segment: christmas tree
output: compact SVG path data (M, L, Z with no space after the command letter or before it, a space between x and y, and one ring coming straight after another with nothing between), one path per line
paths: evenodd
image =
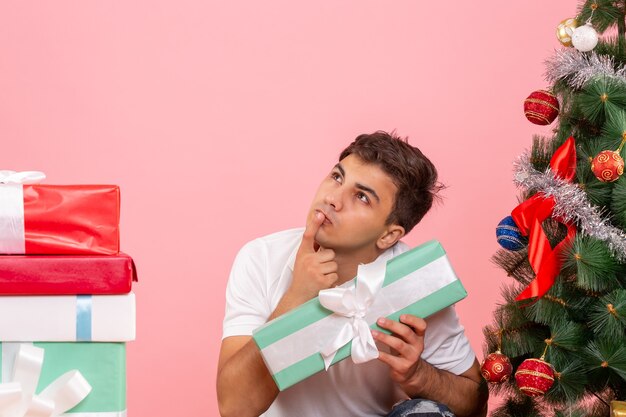
M493 324L484 329L486 341L483 375L490 383L491 392L501 398L502 404L491 413L492 417L517 416L610 416L611 401L626 401L626 179L623 175L626 137L626 0L588 0L579 6L578 16L563 21L557 28L557 36L563 45L547 62L546 79L551 84L549 91L540 90L531 94L524 103L525 116L533 123L546 125L555 122L551 137L535 136L531 149L516 161L514 180L521 190L520 203L497 227L498 242L503 246L492 258L512 279L503 288L503 301L495 310ZM614 402L615 409L624 405Z

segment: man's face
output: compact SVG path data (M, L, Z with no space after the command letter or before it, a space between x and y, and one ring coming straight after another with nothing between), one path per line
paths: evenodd
M338 252L357 252L364 249L373 250L377 241L387 230L385 223L394 205L397 188L389 176L379 166L365 162L355 155L349 155L338 163L321 183L313 200L309 214L309 220L317 212L321 212L326 217L315 238L318 244L326 248L331 248Z

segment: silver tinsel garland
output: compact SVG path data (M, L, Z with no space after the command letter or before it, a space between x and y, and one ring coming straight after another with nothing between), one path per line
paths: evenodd
M543 192L547 197L553 196L555 200L554 217L560 218L565 222L574 222L583 234L605 242L615 257L621 262L626 261L626 234L620 229L611 225L607 219L603 217L599 209L591 205L586 196L585 192L576 185L556 177L549 167L543 172L536 171L530 162L530 155L527 150L514 164L515 174L514 181L516 185Z
M616 68L613 57L605 55L599 55L595 52L587 53L583 53L573 48L556 50L554 56L546 61L546 72L545 77L548 82L553 83L559 80L563 80L571 87L575 89L581 89L590 79L599 75L626 82L626 68L622 64Z

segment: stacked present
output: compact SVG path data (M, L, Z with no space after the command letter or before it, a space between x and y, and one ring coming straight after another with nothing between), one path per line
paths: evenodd
M58 186L37 184L44 178L43 173L0 171L0 313L0 417L38 416L105 417L122 417L126 415L126 359L125 342L135 339L135 297L131 290L132 281L136 281L136 272L131 257L119 252L119 187L106 185Z

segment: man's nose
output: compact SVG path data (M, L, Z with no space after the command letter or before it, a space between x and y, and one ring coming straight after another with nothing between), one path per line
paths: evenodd
M335 189L330 191L326 194L325 199L324 198L325 203L333 207L336 211L341 210L342 206L343 196L343 190L341 186Z

